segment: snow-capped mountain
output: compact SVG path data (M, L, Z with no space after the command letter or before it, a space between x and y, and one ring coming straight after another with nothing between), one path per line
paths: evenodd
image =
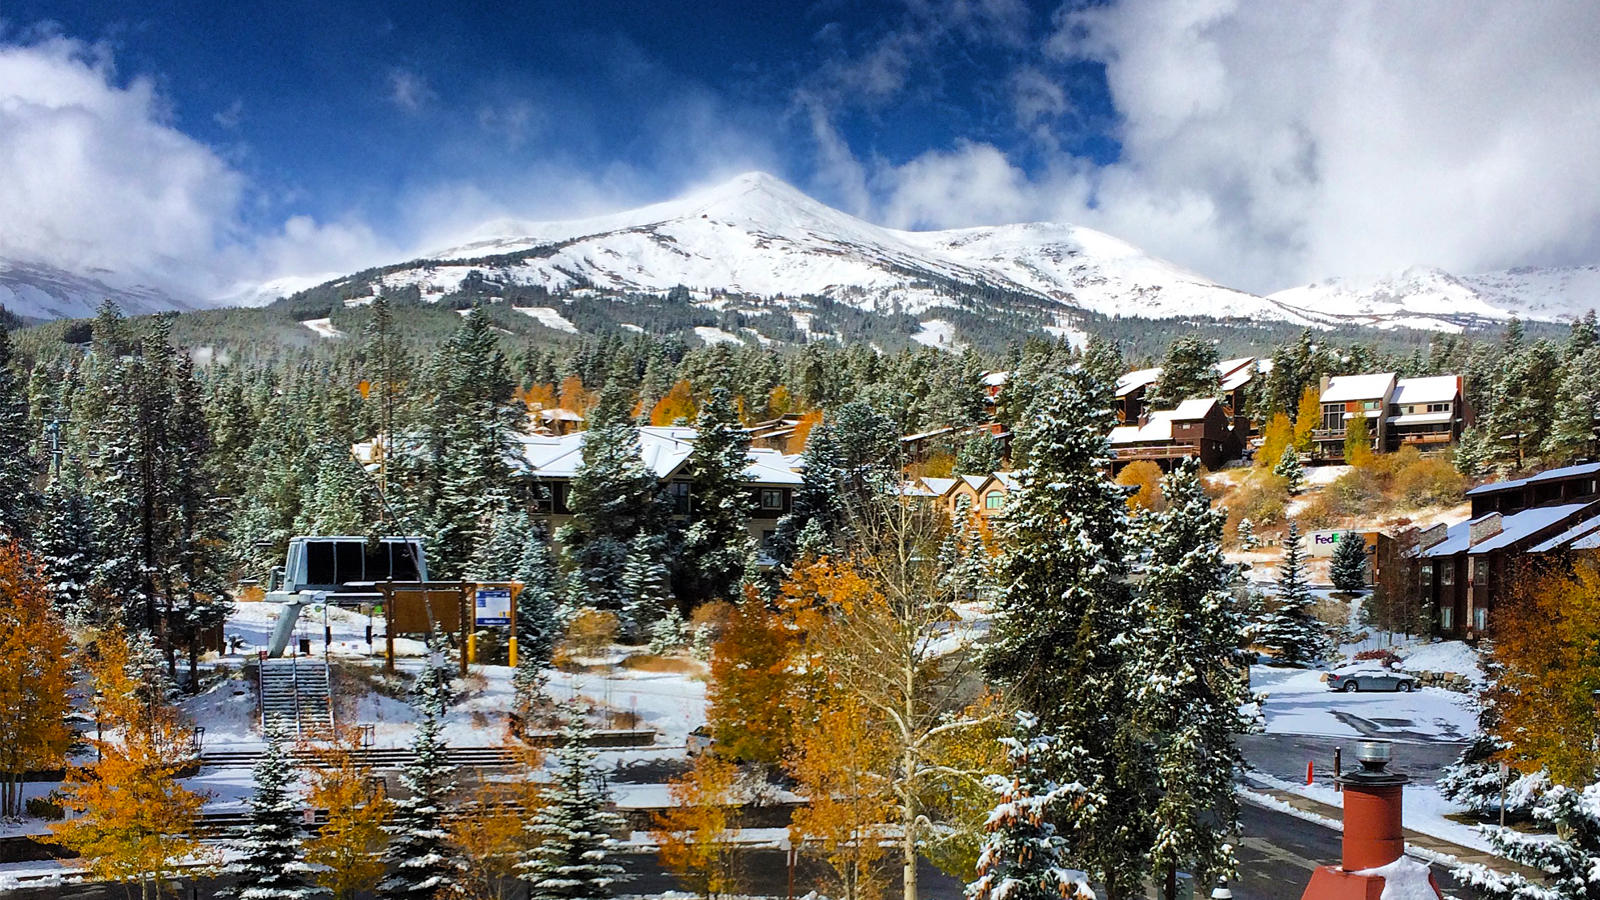
M37 319L74 318L91 317L104 299L110 298L128 315L139 315L171 310L186 311L213 305L142 283L138 279L105 271L75 273L45 264L17 262L0 259L0 305L20 316Z
M1064 316L1076 307L1115 316L1294 318L1270 300L1230 288L1148 255L1120 240L1083 227L1041 223L927 232L901 231L880 227L822 204L770 175L753 172L676 200L602 217L558 222L495 222L461 244L426 255L427 263L384 274L385 287L419 286L425 295L450 293L470 271L555 291L583 287L616 292L663 292L680 285L699 291L763 296L815 294L875 312L900 311L916 314L951 301L952 287L1000 289L1059 305Z
M1436 268L1414 267L1390 276L1370 278L1335 278L1274 293L1269 298L1291 311L1317 321L1458 331L1464 326L1516 316L1532 320L1568 320L1600 306L1600 265L1557 268L1518 268L1475 275L1457 276Z

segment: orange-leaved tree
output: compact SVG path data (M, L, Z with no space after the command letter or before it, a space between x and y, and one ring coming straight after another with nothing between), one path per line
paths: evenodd
M22 814L21 784L24 772L61 766L74 736L66 721L71 705L69 694L72 684L70 639L58 615L54 612L50 588L34 560L15 542L0 543L0 818Z
M1530 569L1519 574L1511 601L1497 605L1492 658L1502 672L1491 694L1500 717L1500 736L1511 745L1504 755L1512 766L1528 774L1546 768L1556 782L1572 786L1592 783L1598 773L1593 741L1600 724L1593 693L1600 684L1600 562L1594 558L1580 558L1569 571L1558 568Z
M1321 413L1320 392L1318 388L1313 386L1305 389L1299 400L1294 423L1293 442L1296 449L1302 452L1309 452L1312 448L1314 431L1321 426ZM1272 459L1269 464L1275 464L1277 459Z
M883 716L848 692L815 706L814 717L796 730L796 743L785 765L808 799L808 805L795 811L790 828L790 841L825 862L831 883L826 893L841 900L878 900L883 896L885 881L883 842L887 823L895 819L895 800L886 773L894 766L895 754Z
M100 690L99 716L110 733L91 741L100 757L93 766L69 768L62 805L76 815L52 826L55 842L78 853L96 878L127 884L137 883L145 900L158 896L186 864L206 862L211 854L195 836L196 821L207 797L179 784L178 775L190 762L191 730L181 722L175 709L164 703L153 686L131 675L133 656L122 632L110 629L99 636L89 665L92 683Z
M459 890L469 900L503 900L520 894L516 865L531 845L531 836L524 825L545 802L547 784L539 778L544 752L507 733L502 746L515 763L509 778L490 779L480 772L474 801L463 806L447 824L450 842L457 850L464 866Z
M731 611L712 650L707 698L707 720L718 743L718 751L730 757L756 763L776 763L783 758L792 740L790 700L797 682L790 657L796 646L794 630L781 614L771 609L756 592L747 589L744 600Z
M650 424L654 426L670 426L676 424L694 423L697 412L697 406L690 383L686 379L675 382L665 395L656 403L650 412Z
M327 810L327 821L305 845L305 861L319 868L315 876L317 883L328 890L335 900L349 900L359 892L374 890L385 869L380 854L387 841L383 827L390 814L390 805L361 749L360 733L352 728L338 735L335 740L311 750L317 765L311 770L310 805L315 809Z
M1285 449L1296 444L1296 429L1286 413L1280 412L1271 417L1262 430L1261 444L1255 455L1255 463L1258 467L1270 469L1276 465L1282 457Z
M595 404L595 394L586 388L581 378L576 375L570 375L561 382L558 401L561 408L583 415Z
M1157 511L1165 507L1161 491L1161 481L1163 474L1158 464L1149 460L1136 460L1127 464L1114 478L1117 484L1137 489L1128 496L1126 503L1132 512Z
M740 771L734 763L716 754L704 753L697 757L691 770L669 783L670 806L653 816L653 836L658 843L660 864L682 883L709 900L740 891L742 884L739 848L730 831L736 827L737 808L742 799Z

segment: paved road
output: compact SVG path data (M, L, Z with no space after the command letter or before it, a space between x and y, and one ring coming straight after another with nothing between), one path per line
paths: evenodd
M1344 766L1355 767L1354 752L1358 738L1309 735L1252 734L1240 736L1239 745L1249 765L1261 772L1291 781L1303 781L1308 760L1315 762L1315 778L1320 783L1332 783L1334 749L1344 748ZM1463 742L1427 742L1394 740L1392 769L1411 776L1417 783L1434 783L1444 768L1455 761L1466 746Z
M1315 866L1338 861L1340 834L1330 828L1276 811L1246 804L1242 816L1242 837L1239 848L1242 878L1231 887L1237 900L1289 900L1299 897ZM789 881L784 855L776 851L756 851L749 854L750 895L785 898ZM4 895L10 900L126 900L121 886L97 884L62 888L26 888ZM636 877L625 889L629 894L654 894L682 888L660 870L654 856L630 856L625 865ZM921 900L962 900L963 884L925 864L922 870ZM826 889L813 873L803 869L797 873L795 895ZM1475 896L1458 889L1445 871L1435 866L1435 874L1450 897L1471 900ZM186 883L178 897L210 898L220 885L214 881L202 883L194 894ZM886 895L890 900L899 898L898 879L893 879Z

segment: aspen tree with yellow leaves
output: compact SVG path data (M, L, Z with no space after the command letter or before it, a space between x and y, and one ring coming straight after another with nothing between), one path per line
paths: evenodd
M26 772L60 766L74 737L65 720L70 708L69 692L72 686L70 642L65 627L53 609L51 590L36 562L15 542L0 543L0 817L19 816L22 810L21 780Z

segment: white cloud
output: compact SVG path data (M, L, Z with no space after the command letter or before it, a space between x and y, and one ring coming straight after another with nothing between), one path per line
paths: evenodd
M390 101L405 112L414 113L437 97L424 76L416 72L398 67L390 69L388 76Z
M1592 262L1600 258L1600 192L1595 191L1594 154L1600 143L1600 16L1588 1L1523 4L1363 1L1283 4L1234 3L1229 0L1137 0L1063 15L1051 47L1057 54L1103 61L1122 126L1123 160L1096 176L1090 222L1240 286L1266 290L1334 274L1375 272L1421 263L1466 272L1521 264ZM1070 211L1082 199L1058 195L1055 200Z
M184 296L204 297L239 279L339 267L353 259L369 260L383 247L364 226L345 223L320 225L302 217L291 219L279 231L260 238L246 233L238 214L250 191L246 180L213 149L173 128L164 100L145 77L119 83L105 48L55 36L27 44L0 45L0 173L0 258L53 265L70 271L103 274L110 283L149 282Z

